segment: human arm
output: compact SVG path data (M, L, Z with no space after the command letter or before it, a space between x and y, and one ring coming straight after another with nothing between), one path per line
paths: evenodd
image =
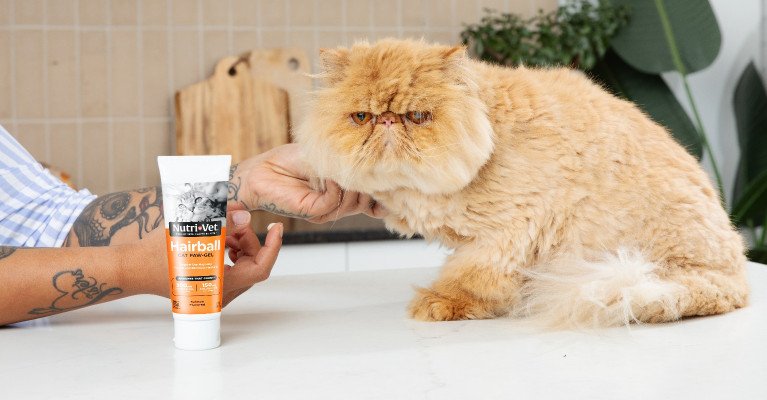
M0 282L4 282L4 290L0 291L0 326L7 324L56 314L108 301L139 294L153 294L168 297L167 264L164 229L156 229L138 240L125 244L99 247L23 248L0 246ZM224 306L256 283L267 279L276 260L281 244L282 226L278 224L268 232L263 248L250 226L250 215L243 211L235 211L228 218L227 246L234 250L230 253L235 266L225 266L224 293Z
M290 144L280 146L248 159L232 167L230 175L229 198L229 209L262 210L287 217L304 219L316 223L322 223L361 213L377 218L382 218L387 212L368 195L355 192L347 192L341 189L337 183L329 180L323 181L324 190L320 190L313 184L311 169L304 161L298 145Z
M98 197L86 207L76 220L62 248L26 248L0 247L0 282L4 282L4 290L0 291L0 325L8 324L55 314L137 294L153 294L168 297L167 264L161 191L158 187L118 192ZM250 226L250 216L247 212L234 210L229 215L228 245L235 247L243 254L236 261L236 269L227 267L225 271L224 304L228 303L255 283L267 278L276 259L281 243L281 225L267 236L263 251Z
M306 219L312 222L321 223L360 213L380 219L387 212L368 195L352 192L344 192L335 182L325 181L325 190L315 190L310 182L310 168L304 164L298 146L289 143L245 160L230 169L227 198L227 210L262 210L289 217ZM161 188L156 187L111 193L99 197L86 207L74 223L64 246L101 246L130 243L142 238L163 224Z
M105 301L142 293L149 293L167 296L167 262L165 252L161 188L153 187L112 193L97 198L86 207L75 221L64 243L65 249L6 249L7 256L0 260L0 275L13 289L0 293L0 301L11 305L0 311L0 324L36 318L44 314L30 314L30 307L42 309L50 306L62 293L56 289L53 282L55 276L78 275L78 270L83 274L81 285L97 281L100 287L115 289L95 300L78 295L80 303L72 302L70 308L54 307L49 315ZM262 250L249 225L249 214L243 210L261 209L320 222L362 212L375 215L374 210L382 211L368 197L354 193L345 196L338 186L329 181L326 191L313 190L295 145L286 145L247 160L232 168L228 188L228 213L231 218L238 214L248 222L228 232L227 245L235 250L231 258L239 264L236 268L226 268L224 303L228 302L257 282L267 278L281 244L282 225L270 232ZM149 254L143 254L149 249L153 251ZM141 254L136 263L136 254Z
M3 282L3 289L0 293L0 301L4 305L0 310L0 326L7 324L56 314L98 303L156 290L154 283L140 278L148 273L149 266L144 257L145 249L137 245L122 245L122 246L79 248L26 248L0 247L0 282Z

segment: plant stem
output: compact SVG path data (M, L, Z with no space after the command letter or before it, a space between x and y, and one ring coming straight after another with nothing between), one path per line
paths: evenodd
M696 120L697 129L702 143L709 157L715 177L722 203L725 203L725 199L721 175L712 149L707 138L696 104L692 96L690 88L685 74L682 74L682 79L686 94Z
M765 246L766 243L767 245L767 215L765 215L764 223L762 224L761 229L762 229L760 237L757 243L757 246L760 247Z
M715 177L722 204L725 204L725 199L721 175L713 152L709 143L695 102L692 96L691 91L687 79L688 72L683 62L674 37L666 9L665 0L655 0L655 4L660 18L664 33L671 57L677 71L681 75L686 94L696 120L698 133L706 152L708 153Z
M665 1L663 0L655 0L655 4L660 18L666 40L672 60L677 70L683 77L687 75L687 71L685 66L681 59L681 57L674 38L669 18L666 12Z

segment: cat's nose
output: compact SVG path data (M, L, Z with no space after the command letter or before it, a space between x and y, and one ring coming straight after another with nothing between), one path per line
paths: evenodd
M394 113L390 111L387 111L377 117L376 124L385 124L388 129L392 124L397 123L401 123L401 119L399 115Z

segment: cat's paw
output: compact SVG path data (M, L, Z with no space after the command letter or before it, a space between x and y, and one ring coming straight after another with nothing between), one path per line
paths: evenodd
M673 302L663 302L657 301L646 304L639 304L634 306L632 311L634 319L639 322L652 323L662 323L675 321L681 318L682 314L681 311L685 309L689 303L689 299L683 298Z
M409 307L409 314L411 318L423 321L447 321L473 319L486 319L495 317L496 315L492 310L491 305L474 298L462 292L453 293L446 295L433 290L422 288L416 288L417 292L415 297Z

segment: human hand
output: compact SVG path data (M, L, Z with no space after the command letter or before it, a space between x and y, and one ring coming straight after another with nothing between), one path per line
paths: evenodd
M368 195L354 192L345 192L334 182L326 179L323 190L318 189L310 183L311 169L304 161L298 145L288 144L273 149L244 161L234 167L230 179L230 209L259 209L283 216L305 219L315 223L321 223L360 213L364 213L375 218L382 218L386 213L385 209Z
M281 223L274 224L269 230L262 246L251 226L250 221L251 217L249 212L242 210L237 210L227 214L227 232L226 245L229 249L229 257L235 264L231 266L225 265L223 306L228 304L235 298L249 289L256 283L266 280L269 276L276 260L282 244L283 227Z
M224 274L223 305L225 306L256 283L266 280L270 274L281 247L283 228L282 224L275 224L269 231L262 246L250 224L250 213L243 210L234 210L227 213L227 228L226 245L229 249L229 257L234 262L233 266L224 266ZM152 270L146 271L125 271L131 281L140 282L143 288L139 291L169 297L168 271L165 229L155 229L148 236L136 243L134 253L139 260L158 260L158 263L139 263Z

